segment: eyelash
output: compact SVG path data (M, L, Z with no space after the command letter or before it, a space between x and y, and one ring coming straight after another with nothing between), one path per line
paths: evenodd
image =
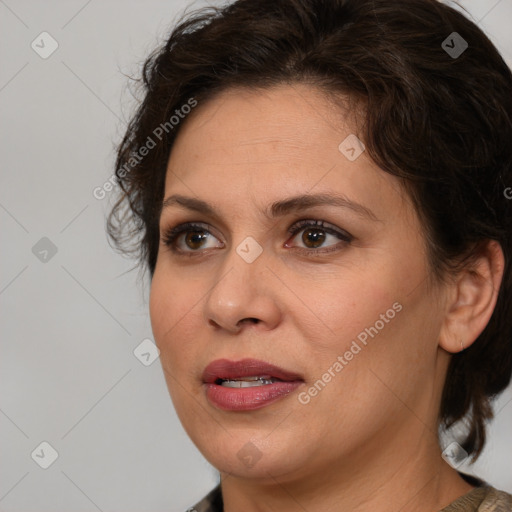
M162 237L163 243L173 252L182 255L193 257L201 254L201 250L193 251L184 251L177 248L175 243L177 238L183 233L192 232L201 233L205 232L211 234L208 228L207 224L191 222L187 222L166 230ZM318 228L326 233L338 237L344 244L349 244L353 241L353 237L345 231L329 227L321 220L316 220L309 219L295 222L288 230L288 233L294 237L301 231L308 227ZM324 249L310 249L299 247L294 247L294 250L300 253L311 255L312 254L327 253L340 250L339 243Z

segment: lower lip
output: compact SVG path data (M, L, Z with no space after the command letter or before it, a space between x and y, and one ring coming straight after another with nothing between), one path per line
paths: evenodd
M268 405L288 395L300 386L304 382L300 381L294 381L290 382L277 382L270 384L260 386L244 388L231 388L212 383L206 384L206 395L209 401L215 406L223 410L230 411L246 411L259 409Z

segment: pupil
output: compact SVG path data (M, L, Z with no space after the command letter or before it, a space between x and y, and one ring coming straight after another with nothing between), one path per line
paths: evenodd
M326 237L325 232L317 228L313 228L304 231L302 238L306 246L315 248L322 244Z
M196 249L200 247L203 240L207 238L207 234L203 231L204 232L189 232L186 237L186 244L191 248Z

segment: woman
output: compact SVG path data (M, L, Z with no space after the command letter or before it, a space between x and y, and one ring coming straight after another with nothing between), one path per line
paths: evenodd
M509 384L512 368L511 322L511 203L504 192L512 183L512 75L489 39L459 12L432 0L240 0L222 9L209 9L188 17L171 34L166 44L149 58L144 67L145 97L120 146L116 169L122 193L109 218L109 234L126 251L130 242L151 275L150 317L169 391L181 423L202 454L221 474L221 483L191 511L398 511L512 510L512 496L454 468L467 457L477 458L485 444L485 422L493 416L491 400ZM455 438L450 427L462 427L462 435ZM449 433L441 447L438 432ZM131 229L126 224L127 215L136 220Z

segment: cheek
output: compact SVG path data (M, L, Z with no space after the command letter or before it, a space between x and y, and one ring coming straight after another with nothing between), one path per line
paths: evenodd
M199 299L191 290L190 285L168 273L163 272L156 269L151 286L149 302L149 309L152 328L156 343L161 352L162 363L169 369L174 369L186 363L187 356L192 352L186 346L198 340L197 331L192 328L194 324L197 328L198 323L191 320L201 306Z
M149 299L149 306L150 318L154 336L159 348L162 343L165 332L170 329L177 318L175 312L176 301L172 299L178 294L172 293L168 293L169 290L176 290L176 283L171 282L167 279L165 279L163 273L158 271L158 265L152 280Z
M416 281L399 279L398 273L383 270L377 271L370 266L357 272L340 272L335 275L316 276L314 285L307 301L308 308L301 308L305 316L291 313L303 336L302 352L308 356L304 359L310 372L311 380L307 386L317 386L319 392L311 388L311 396L319 407L328 409L333 401L343 405L342 409L355 413L362 407L376 407L379 402L385 403L392 394L378 379L384 378L390 388L398 390L420 375L423 370L412 376L409 369L425 362L424 352L433 330L428 321L431 307L421 286L413 295L407 282ZM298 295L311 288L311 280L301 279L295 289Z
M199 297L190 290L189 280L188 285L173 274L167 273L157 269L154 274L151 286L149 301L150 318L155 341L160 351L160 361L171 399L184 427L194 422L193 418L197 412L194 407L190 407L190 393L197 391L195 386L189 385L197 379L197 375L193 373L197 363L197 352L200 348L199 323L197 314L202 304ZM189 390L184 392L185 387Z
M293 275L295 297L290 296L289 311L295 323L299 325L305 340L312 343L310 349L317 350L321 353L343 353L357 336L368 328L378 322L381 328L381 315L391 310L386 318L391 323L397 312L392 308L399 294L391 285L389 277L383 274L377 275L368 270L343 268L335 273L327 273L317 272L313 278Z

